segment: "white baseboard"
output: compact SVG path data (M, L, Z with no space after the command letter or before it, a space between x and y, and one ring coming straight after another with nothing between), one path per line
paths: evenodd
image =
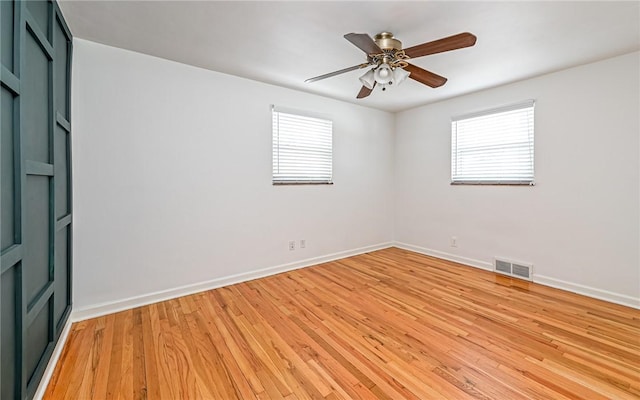
M71 318L68 318L62 331L58 341L55 346L53 352L34 395L33 400L41 400L45 393L58 361L68 338L72 324Z
M625 295L574 283L569 282L533 273L533 282L543 285L583 295L601 300L634 308L640 310L640 299ZM486 262L439 251L418 246L399 242L392 243L396 247L435 257L494 272L494 268L492 264Z
M111 302L107 302L73 310L70 319L75 322L105 315L179 297L255 279L310 266L356 255L386 248L393 247L391 241L379 244L316 257L281 265L215 279L170 289L141 295Z
M439 258L482 269L490 271L493 271L493 264L478 260L477 260L448 253L418 246L399 242L394 242L393 245L399 248L427 255Z
M605 301L630 307L637 309L640 309L640 299L629 296L591 287L561 280L545 276L534 274L534 282L543 285L572 292Z

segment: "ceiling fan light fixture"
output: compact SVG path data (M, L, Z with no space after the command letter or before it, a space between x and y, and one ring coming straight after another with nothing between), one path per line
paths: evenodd
M371 69L359 78L360 82L368 89L373 89L375 82L376 84L375 74L373 69Z
M394 71L393 72L394 80L397 85L399 85L409 77L410 73L410 72L403 69L404 68L396 67Z
M383 85L387 84L391 82L393 78L393 72L390 66L386 63L381 63L375 71L374 75L376 83Z

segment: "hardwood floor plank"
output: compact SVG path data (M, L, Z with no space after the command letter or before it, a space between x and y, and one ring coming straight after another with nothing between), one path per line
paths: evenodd
M85 324L86 328L80 325L77 336L72 337L73 342L77 345L79 350L67 354L70 364L68 369L61 376L58 385L60 388L61 398L66 399L70 399L77 398L78 393L84 379L92 379L92 377L84 377L84 371L89 359L92 346L93 327L95 326L95 320Z
M130 398L133 392L132 380L130 385L128 384L130 380L132 357L127 357L131 354L128 342L130 337L128 330L132 313L133 311L129 310L118 313L114 320L114 328L112 348L111 352L112 354L108 371L107 390L105 399L109 400L113 399Z
M175 383L177 380L173 373L174 364L170 355L171 351L169 350L171 346L170 337L170 331L167 325L164 305L160 303L149 305L151 328L154 338L154 344L153 349L156 366L158 373L158 390L160 394L160 399L168 399L177 398L177 394L178 389Z
M146 388L146 395L148 399L160 399L160 390L159 375L158 371L155 347L154 336L151 323L151 307L141 307L140 318L141 319L140 334L142 342L142 355L144 358L144 373Z
M142 308L137 308L133 310L133 327L131 331L131 335L133 340L133 367L132 371L133 375L133 400L147 400L147 383L146 368L144 354L144 337L142 333Z
M270 399L388 399L433 400L448 399L556 399L640 399L640 311L396 248L382 250L146 306L74 324L44 399L100 400L105 399Z
M97 377L92 373L94 366L95 360L98 358L97 353L99 350L98 339L93 343L97 343L90 348L87 362L82 375L82 381L76 395L79 398L89 398L93 395L92 392L96 382L95 381Z

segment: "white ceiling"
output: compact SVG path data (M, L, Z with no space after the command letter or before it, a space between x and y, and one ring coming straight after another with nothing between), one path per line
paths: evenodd
M442 1L416 2L366 2L212 1L206 2L173 1L59 1L73 36L263 82L305 91L393 112L634 51L640 50L640 2L446 2ZM304 83L304 79L365 62L365 54L342 37L347 32L374 34L389 30L407 47L463 32L470 32L479 37L474 47L418 58L411 62L450 79L443 87L433 89L409 79L400 86L381 92L378 88L365 100L354 99L361 86L357 78L366 70L355 71L314 83Z

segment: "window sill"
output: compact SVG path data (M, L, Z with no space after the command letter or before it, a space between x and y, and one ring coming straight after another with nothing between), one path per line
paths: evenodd
M290 182L272 182L273 187L274 186L280 186L299 185L333 185L333 182L319 182L299 181L292 181Z
M535 186L535 181L506 182L502 181L456 181L449 184L454 185L478 185L485 186L489 185L498 186Z

